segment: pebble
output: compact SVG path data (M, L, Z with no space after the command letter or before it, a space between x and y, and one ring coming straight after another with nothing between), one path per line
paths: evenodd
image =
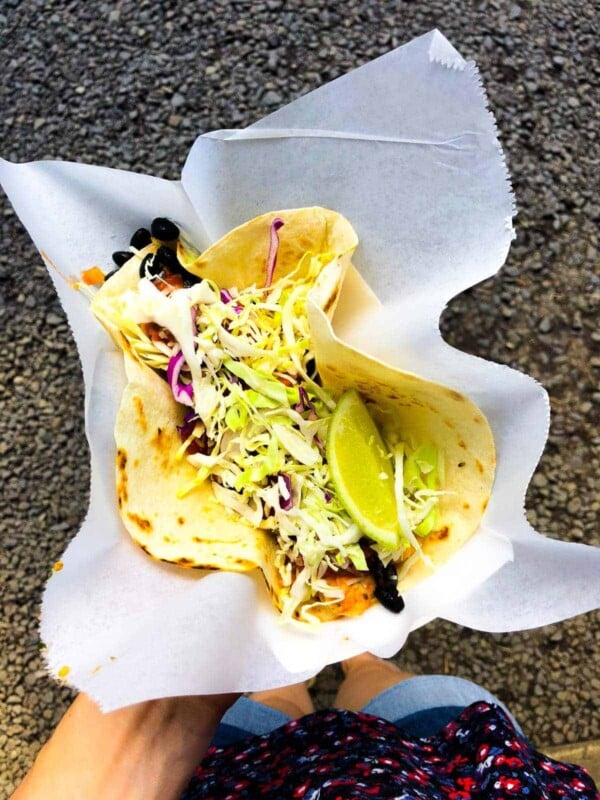
M65 317L57 314L53 312L50 312L46 315L45 320L48 325L53 327L65 324Z
M101 4L5 0L4 16L12 30L0 53L0 107L9 110L0 126L0 156L16 160L61 159L149 173L177 181L194 136L213 129L248 125L284 103L437 26L467 59L476 59L512 175L519 211L507 269L451 301L442 319L443 335L452 346L530 373L549 389L553 409L549 442L525 499L540 531L554 537L600 545L593 481L600 472L599 439L594 417L600 406L597 359L598 230L597 171L599 140L593 104L593 67L599 55L592 25L597 10L592 0L552 3L548 14L531 13L530 3L460 3L456 0L403 4L400 16L395 1L348 0L340 13L328 0L182 4L177 9L131 0ZM35 639L40 596L51 564L58 560L86 512L89 488L89 456L83 424L83 387L78 356L50 280L35 249L5 199L1 199L0 230L5 247L0 255L0 291L3 299L2 332L10 346L2 348L2 382L16 389L5 397L0 429L3 508L0 559L4 627L0 658L0 742L0 796L7 798L74 695L49 679ZM405 668L421 673L448 671L480 682L507 702L536 746L600 736L600 713L591 700L599 695L600 614L596 611L535 631L494 634L472 632L438 619L414 632L396 659ZM321 674L313 691L319 708L332 702L341 674L333 665ZM567 692L569 714L554 695ZM197 48L190 48L190 31L197 31ZM40 388L33 397L28 388L35 379Z
M36 675L31 673L30 673L25 676L24 681L25 685L30 688L34 686L37 683L38 679Z
M283 99L282 95L278 92L273 90L268 90L264 95L262 99L262 103L267 106L278 105L282 103Z
M521 7L517 3L511 6L509 13L509 20L515 20L521 17L522 11Z
M567 503L566 507L568 512L572 514L578 514L581 510L582 506L582 502L579 497L575 497Z
M55 695L53 690L47 689L41 693L40 697L42 704L49 706L53 704L55 699Z

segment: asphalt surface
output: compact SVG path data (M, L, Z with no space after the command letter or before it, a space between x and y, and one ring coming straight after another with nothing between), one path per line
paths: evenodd
M600 466L598 424L600 405L597 316L600 296L597 181L599 165L597 89L600 65L595 2L360 2L303 1L151 3L145 0L98 3L5 0L0 6L0 155L11 160L63 158L177 178L195 136L211 129L245 126L286 102L437 26L466 57L477 60L497 120L518 201L517 238L501 273L454 300L442 318L443 334L454 346L532 374L549 390L553 409L549 442L526 498L528 517L542 532L567 540L600 544L596 477ZM0 640L0 796L8 796L67 707L72 694L45 676L37 630L40 595L51 566L77 531L87 506L89 470L83 423L82 383L76 350L42 262L7 202L2 196L0 266L0 451L1 457ZM438 621L415 633L397 660L417 672L453 673L482 683L508 704L536 745L574 743L600 737L599 695L600 614L594 613L530 632L489 636ZM331 699L338 673L332 666L320 678L314 692L320 707Z

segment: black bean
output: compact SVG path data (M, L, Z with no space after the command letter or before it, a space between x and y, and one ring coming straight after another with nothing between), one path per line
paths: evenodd
M155 257L155 254L149 253L144 258L140 266L139 274L141 278L148 277L154 277L158 275L162 272L162 266Z
M188 288L198 283L201 279L194 275L186 271L185 269L181 268L180 273L182 274L184 287Z
M162 245L158 250L156 254L158 261L170 271L182 276L184 288L188 288L198 283L201 279L185 270L179 261L176 252L168 246Z
M167 267L172 271L177 272L181 272L181 267L175 251L169 247L163 245L156 251L156 257L161 264Z
M148 229L142 227L136 230L132 236L130 242L130 246L138 250L142 249L151 243L152 240L150 232Z
M128 251L117 251L112 254L112 258L115 264L120 268L132 257L132 253Z
M369 570L375 581L376 586L375 595L376 599L387 609L395 613L399 613L403 610L405 605L402 597L398 594L397 587L397 572L395 564L391 562L386 566L383 565L375 551L369 547L363 545L363 549Z
M179 229L176 225L166 218L156 218L152 221L151 228L151 233L153 237L161 241L171 241L177 239L179 235Z
M394 583L393 587L384 588L377 586L374 594L376 599L387 609L395 613L399 613L404 609L405 605L403 598L399 595Z

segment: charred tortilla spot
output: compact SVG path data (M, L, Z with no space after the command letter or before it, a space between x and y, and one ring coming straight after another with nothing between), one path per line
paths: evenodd
M453 423L449 420L448 419L444 419L443 421L446 426L451 429L454 429L455 427Z
M183 566L190 566L196 563L192 560L185 557L181 557L176 560L178 564L182 565Z
M468 503L464 503L463 505L463 509L468 510L470 509L470 504Z
M145 533L151 532L153 526L150 520L146 519L135 513L129 512L128 511L127 515L130 520Z
M475 463L478 470L481 474L484 474L484 468L481 462L477 459L475 459Z
M168 450L169 447L168 438L165 434L165 430L161 427L157 427L156 432L151 441L151 444L156 447L159 451L163 451Z
M467 446L465 442L462 439L458 441L458 446L461 448L466 450L467 448Z
M139 425L143 432L147 432L147 422L146 418L143 404L142 399L138 396L134 396L133 401Z
M446 389L446 392L448 396L457 401L463 401L465 398L458 392L454 390L450 389Z
M128 499L127 480L127 472L121 472L120 476L117 482L117 493L118 501L120 508L125 502L126 504Z
M462 461L457 464L458 468L461 468L465 466L466 464L466 462Z
M202 539L196 536L193 536L192 539L193 542L198 544L202 543Z
M482 418L477 416L475 416L474 418L473 416L473 421L476 423L480 424L482 422Z
M133 463L133 467L136 468L138 468L140 464L140 460L136 458Z
M485 499L482 504L482 511L485 511L488 505L488 499Z
M437 533L437 537L439 540L443 540L447 538L448 538L449 532L449 528L446 526L442 527Z
M120 507L128 501L127 478L128 478L126 470L127 462L127 452L120 448L117 451L117 471L118 475L117 480L117 494L119 506Z
M180 515L177 519L178 524L180 525L184 525L185 523L185 518L181 516Z
M252 561L241 558L234 559L234 563L240 567L245 571L253 568L257 565Z
M117 449L117 466L120 471L124 471L126 467L127 463L127 455L126 451L122 449Z

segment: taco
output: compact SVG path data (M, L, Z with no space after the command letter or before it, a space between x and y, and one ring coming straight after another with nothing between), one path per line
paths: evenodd
M403 607L399 593L445 562L477 529L489 497L494 473L494 443L483 413L460 393L385 365L340 342L330 324L358 240L349 222L339 214L320 207L268 213L241 225L201 253L196 252L172 222L156 219L150 232L136 231L130 250L114 255L119 268L107 278L93 299L91 309L123 351L128 381L116 422L118 504L121 518L132 539L151 557L185 567L245 571L260 568L277 607L285 617L311 622L359 614L378 600L395 612ZM380 448L396 490L398 522L389 538L364 532L343 495L328 462L328 428L347 390L357 390L382 438Z

